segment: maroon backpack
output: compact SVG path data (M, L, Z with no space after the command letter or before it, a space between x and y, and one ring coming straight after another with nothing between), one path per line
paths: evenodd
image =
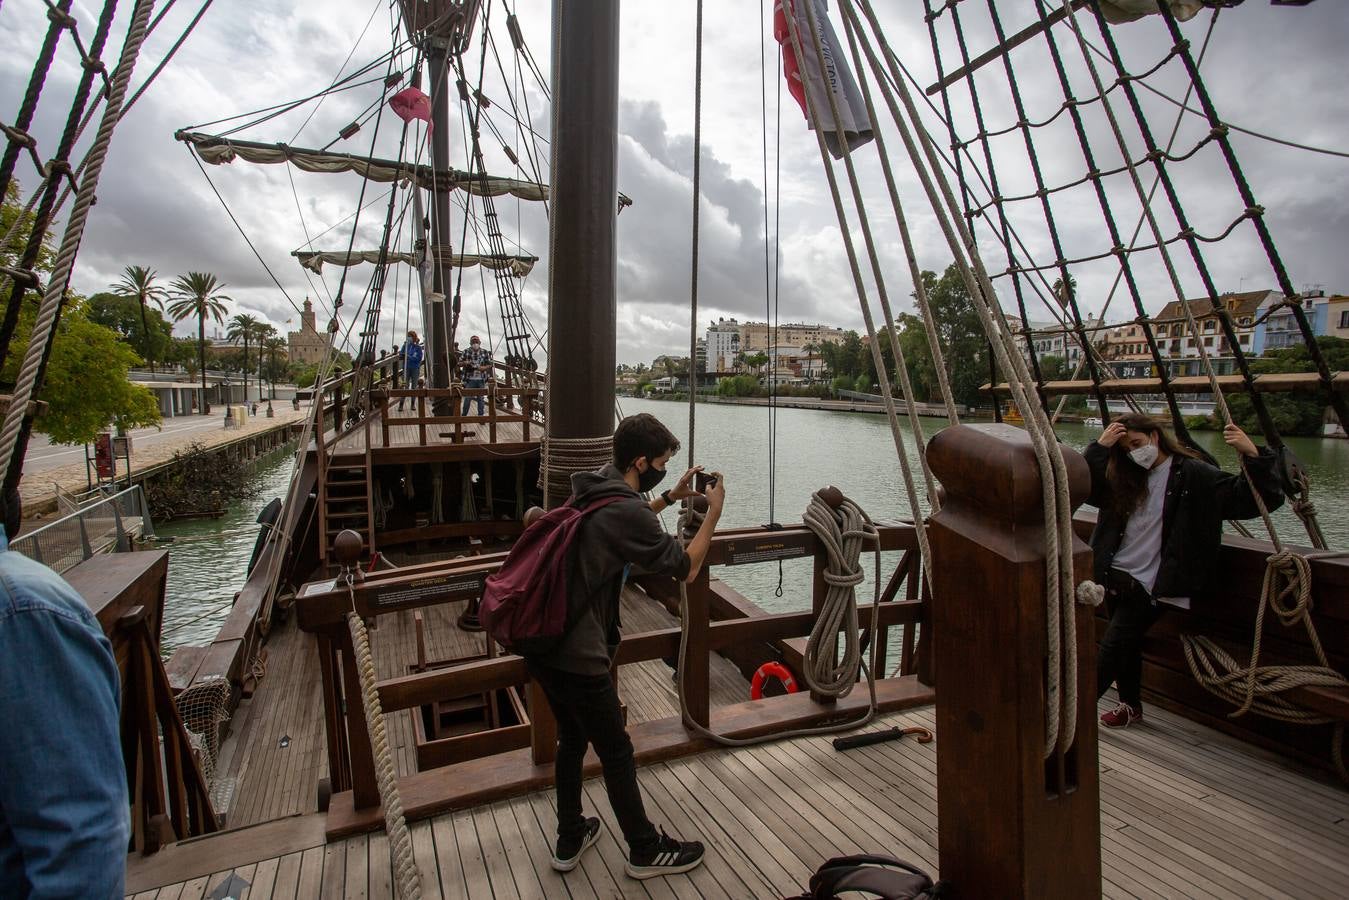
M574 622L580 605L569 601L567 580L570 551L585 516L626 497L622 494L603 498L584 508L576 506L572 500L548 512L526 528L514 545L499 570L487 578L479 610L480 621L491 637L507 650L523 655L542 654L554 648Z

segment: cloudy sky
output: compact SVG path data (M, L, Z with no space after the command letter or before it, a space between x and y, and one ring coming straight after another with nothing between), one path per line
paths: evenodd
M374 121L348 140L337 140L340 129L378 103L380 84L361 85L255 125L249 112L313 94L389 51L395 31L387 0L250 0L214 4L181 52L119 126L73 281L78 291L104 290L128 264L148 265L167 278L191 270L213 272L226 282L237 307L287 330L299 317L243 241L174 130L233 116L207 132L243 125L239 138L369 154ZM781 321L819 321L862 330L862 319L815 143L798 108L778 86L776 47L757 1L727 0L706 4L699 330L717 316L763 319L767 311L766 255L778 247L777 306ZM1223 120L1262 134L1341 153L1309 153L1234 132L1232 142L1295 286L1349 292L1349 157L1349 96L1342 88L1342 50L1349 42L1349 16L1340 0L1287 9L1251 0L1217 18L1201 68ZM628 1L622 14L619 184L635 203L619 217L619 361L644 361L688 348L693 134L694 4ZM289 254L299 248L346 249L361 187L360 178L236 163L207 170L230 207L295 304L312 297L324 316L338 290L340 269L307 275ZM495 0L488 29L500 52L505 78L489 50L484 91L493 102L485 152L492 173L529 177L525 134L511 112L547 137L548 105L540 87L511 51L501 0ZM1217 147L1211 143L1171 167L1177 194L1197 234L1221 235L1245 209ZM10 0L0 7L0 32L11 51L0 55L0 118L11 122L47 21L39 0ZM892 301L907 310L912 284L872 144L857 153L859 175ZM1111 245L1094 191L1086 183L1052 195L1051 210L1065 259L1099 255ZM1204 258L1219 291L1276 287L1273 271L1246 221L1219 244L1203 244ZM501 200L498 209L508 241L544 258L523 286L527 312L540 328L547 318L547 223L540 205ZM883 124L922 268L940 270L952 259L889 120ZM935 79L936 65L919 1L877 2L890 44L924 87ZM1063 105L1063 94L1042 37L1011 55L1028 120L1044 121ZM1087 168L1069 116L1034 132L1036 157L1047 186L1078 182ZM46 155L54 148L79 69L69 43L61 47L34 130ZM1024 139L1014 130L989 142L1002 195L1018 196L1036 189ZM1171 44L1159 19L1155 17L1114 30L1131 71L1146 71L1166 57ZM981 70L976 83L987 130L1004 130L1018 119L1005 71L997 61ZM1008 204L1009 219L1036 265L1056 259L1041 203L1031 198ZM491 281L470 270L463 280L464 330L501 335ZM548 1L509 0L541 71L550 72ZM1153 313L1175 295L1162 257L1153 251L1132 257L1145 308ZM137 84L152 69L200 5L190 0L173 6L137 64ZM1119 268L1108 260L1073 266L1083 307L1100 312ZM392 275L384 304L382 345L421 316L409 308L407 270ZM1123 160L1100 103L1082 110L1098 169L1117 169ZM1139 220L1140 205L1127 174L1105 179L1112 212L1127 240ZM387 201L387 185L370 185L355 244L377 247ZM959 7L971 54L996 42L985 3L970 0ZM1141 104L1159 144L1168 141L1179 110L1174 103L1142 89ZM1071 30L1055 28L1076 97L1095 94ZM987 217L978 221L981 250L992 272L1006 269L1007 255ZM1133 159L1143 157L1143 143L1121 90L1110 95ZM977 130L969 92L961 86L950 93L958 135L967 139ZM1187 82L1174 59L1147 79L1158 91L1179 100ZM350 324L371 274L368 266L349 271L342 321ZM1013 33L1035 16L1033 0L998 2L1005 29ZM1182 244L1171 255L1185 294L1202 293L1196 266ZM1202 118L1186 115L1172 151L1185 154L1208 134ZM937 22L942 57L948 71L960 57L949 12ZM1211 26L1207 12L1183 26L1197 53ZM399 136L386 115L374 149L394 156ZM1180 228L1159 191L1157 226L1170 239ZM93 0L73 3L86 38L98 13ZM1111 320L1132 316L1130 296L1120 288L1108 309ZM457 109L450 143L461 166L466 156ZM1032 320L1050 317L1028 282ZM37 180L26 159L17 171L26 192ZM948 147L947 127L929 112L927 123ZM131 3L123 0L114 39L119 44ZM1015 303L1009 279L997 281L1005 305ZM480 29L465 63L476 74ZM517 170L500 147L509 143L524 166ZM761 92L761 51L767 60L767 97ZM1094 22L1083 21L1086 36L1100 46ZM974 161L989 176L981 148L973 144ZM403 52L394 68L411 67L411 52Z

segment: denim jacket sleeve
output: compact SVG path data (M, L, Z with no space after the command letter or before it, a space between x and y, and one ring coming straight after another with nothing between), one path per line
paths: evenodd
M120 742L118 670L108 641L80 596L53 571L6 548L0 538L0 773L0 884L18 887L18 897L122 897L129 828L127 783Z

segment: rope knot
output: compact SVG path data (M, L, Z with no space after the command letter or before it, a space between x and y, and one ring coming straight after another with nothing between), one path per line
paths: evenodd
M1100 605L1105 599L1105 587L1090 580L1084 580L1077 585L1076 596L1079 603L1095 607Z

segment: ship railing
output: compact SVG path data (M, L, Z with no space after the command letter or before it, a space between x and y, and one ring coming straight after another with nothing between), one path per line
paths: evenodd
M391 427L416 426L418 446L426 446L428 442L428 427L453 426L453 432L450 436L454 443L462 443L466 436L465 427L486 426L489 443L497 444L499 426L505 424L520 424L520 441L527 443L531 441L531 431L540 425L538 414L539 389L531 386L514 387L493 381L483 388L472 388L459 385L444 389L424 388L390 390L385 392L385 413L381 418L382 446L391 447ZM390 418L387 405L401 400L413 400L413 415ZM477 398L482 398L485 412L481 415L459 415L466 399L476 406ZM447 400L451 410L451 415L436 415L434 408L438 400Z
M827 555L814 534L801 525L772 530L759 528L722 531L714 537L706 565L687 587L689 608L688 653L682 674L688 713L693 722L731 736L747 737L859 716L870 700L863 685L837 701L805 692L715 708L710 704L710 653L721 652L748 673L766 659L781 659L799 670L802 638L810 634L825 599ZM556 752L556 724L520 656L490 658L378 681L377 688L385 714L519 686L528 691L529 723L437 740L429 755L453 765L401 776L400 787L405 812L412 820L536 787ZM327 832L332 837L378 828L380 804L372 751L361 706L352 645L345 618L354 600L346 591L330 582L305 586L296 603L298 627L316 634L322 679L332 795ZM914 527L910 523L880 524L881 549L902 553L885 581L877 616L882 629L875 661L878 705L883 712L932 703L929 601L919 588L921 570ZM499 567L506 554L483 555L371 574L354 586L355 611L370 623L382 616L454 603L476 603L486 578ZM709 575L709 568L805 557L815 560L811 610L768 614ZM711 744L690 732L678 717L631 726L638 762L652 762L707 749ZM617 651L617 665L677 658L682 630L673 627L624 636ZM655 601L678 608L678 586L672 579L646 579L641 584ZM897 669L888 677L889 629L902 626ZM861 626L871 626L871 598L859 598Z
M132 549L136 540L155 537L149 507L142 486L138 484L92 502L85 501L80 508L50 523L20 536L9 544L10 548L46 565L59 573L63 573L96 554L112 551L123 552Z

